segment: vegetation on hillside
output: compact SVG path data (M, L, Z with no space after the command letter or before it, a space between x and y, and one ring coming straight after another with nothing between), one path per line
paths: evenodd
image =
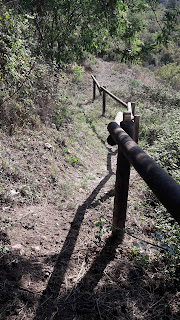
M0 48L1 66L0 74L1 86L0 102L1 124L11 125L15 122L19 125L27 123L33 125L40 119L46 121L47 117L42 110L42 105L46 107L51 104L51 99L55 101L59 76L59 67L65 67L69 63L85 58L87 54L100 55L107 59L117 59L121 61L143 61L144 64L159 67L157 75L179 89L179 48L177 44L179 33L179 25L178 21L179 13L179 4L169 0L166 7L156 1L133 0L125 1L58 1L54 0L42 1L6 1L0 0L0 7L1 16L0 20L1 44Z
M111 78L116 77L116 86L111 91L125 101L136 101L136 113L141 115L140 122L139 145L180 184L180 146L179 117L180 97L178 91L180 87L180 56L179 37L180 33L179 10L179 1L175 0L158 1L154 0L102 1L16 0L0 0L0 129L1 137L0 160L0 206L3 212L1 219L3 230L0 239L2 257L0 265L9 282L3 287L6 294L2 299L1 312L12 320L19 304L20 312L26 308L23 303L27 305L26 316L34 303L33 299L17 294L20 281L10 272L17 267L16 259L22 260L19 266L27 264L26 260L12 256L8 248L9 241L6 232L16 230L18 223L26 230L34 230L36 218L28 224L7 214L13 207L35 206L45 202L70 216L78 206L76 214L81 217L86 210L95 209L94 222L88 216L86 222L90 229L82 232L90 234L93 227L97 229L95 240L95 250L88 245L85 260L91 262L97 253L106 261L109 256L108 244L103 257L103 236L110 233L114 189L95 198L101 189L100 185L86 193L92 193L82 206L78 207L90 182L102 179L103 186L113 174L111 163L112 158L116 153L106 144L107 132L107 125L115 116L119 109L118 105L107 98L107 111L105 117L101 117L101 98L97 98L96 103L91 103L90 74L97 71L99 61L106 63L104 70L110 62L112 70ZM143 275L144 279L136 301L145 293L147 298L152 297L151 307L146 312L140 302L139 309L143 310L139 317L149 320L153 314L154 319L178 319L179 313L177 305L179 285L180 232L177 223L142 182L134 187L135 193L129 203L130 223L125 231L132 244L125 254L125 260L134 271L136 276L128 275L131 283ZM108 297L108 288L102 286L105 297L96 299L96 306L93 310L92 319L109 317L116 319L121 316L126 318L127 308L124 304L119 312L118 307L111 309ZM76 308L74 298L81 286L80 276L84 269L83 261L73 290L67 283L62 301ZM120 278L116 279L117 270L112 268L109 279L115 282L119 291L119 283L130 292L134 290L130 286L126 288ZM96 257L98 264L91 276L95 279L105 271ZM51 268L57 254L57 248L55 253L45 257L50 262ZM70 231L66 254L74 236ZM102 163L107 172L105 178L100 170ZM73 233L77 232L79 226L76 220ZM165 302L163 307L159 303L162 294ZM49 294L41 305L53 298ZM53 218L59 229L56 211ZM62 305L57 295L53 302ZM66 217L64 224L74 225ZM14 298L10 291L16 292L18 299ZM84 314L80 314L77 319L84 319ZM100 310L98 303L103 300ZM27 296L33 293L27 290ZM8 295L10 302L5 301ZM78 263L82 259L78 255ZM3 302L7 307L3 310ZM80 245L78 252L82 253ZM64 265L60 271L64 272Z

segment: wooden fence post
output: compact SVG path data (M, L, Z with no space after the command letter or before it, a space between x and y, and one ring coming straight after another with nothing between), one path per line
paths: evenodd
M93 102L95 100L96 96L96 84L94 78L93 80Z
M140 117L141 116L138 115L134 116L134 125L133 140L137 143L138 143L139 129L139 121Z
M129 120L130 116L129 114L131 111L131 119L134 119L134 126L133 135L132 137L135 142L138 143L139 127L139 121L140 117L139 115L135 115L135 102L128 102L128 111L123 114L123 120Z
M125 111L127 112L123 112L123 121L131 121L131 115L132 115L130 111Z
M103 94L102 98L103 102L102 109L102 115L104 116L105 115L106 105L106 93L103 89ZM106 88L105 85L104 88Z
M127 111L132 113L132 106L131 102L128 102L127 107Z
M117 236L121 238L123 238L124 231L122 230L126 227L125 226L127 207L128 193L129 187L130 165L130 164L128 160L125 156L121 150L119 146L118 147L117 167L116 171L115 194L114 200L113 221L113 225L112 232L113 236ZM123 119L125 119L122 123L121 121L121 126L131 137L133 134L134 128L134 124L131 120L131 112L124 112L123 115Z
M113 219L113 223L112 233L113 235L122 237L123 233L123 229L125 228L125 224L127 207L127 203L129 184L130 168L130 164L126 157L124 155L119 146L118 146L117 167L116 172L115 193L114 202Z
M132 111L132 115L135 116L135 102L131 102Z

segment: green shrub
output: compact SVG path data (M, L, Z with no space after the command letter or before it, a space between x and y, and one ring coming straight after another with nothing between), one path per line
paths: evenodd
M79 66L75 61L75 63L73 67L73 79L72 79L74 82L78 82L82 80L83 68L84 67Z
M166 83L171 85L174 89L179 90L180 88L180 65L178 65L175 61L174 63L170 63L163 66L156 71L156 75L161 79L165 81Z

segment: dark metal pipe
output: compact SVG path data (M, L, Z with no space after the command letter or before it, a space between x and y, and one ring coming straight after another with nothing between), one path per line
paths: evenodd
M120 147L122 151L127 158L157 197L160 201L166 208L176 221L180 224L180 185L176 181L161 168L156 164L156 162L149 157L129 136L116 122L111 122L108 126L108 130L114 140Z

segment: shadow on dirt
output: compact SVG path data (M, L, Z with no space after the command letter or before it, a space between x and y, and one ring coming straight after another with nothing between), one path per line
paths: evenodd
M59 293L67 268L77 240L79 232L86 210L94 200L104 185L105 185L112 175L110 172L106 177L102 179L98 185L91 194L82 205L78 209L75 215L73 222L71 223L71 227L65 241L62 249L57 259L54 269L50 278L47 286L44 292L40 301L39 307L36 313L35 319L50 319L52 314L52 306L54 302L58 299Z
M121 243L121 239L116 240L110 237L109 239L100 253L96 257L88 271L80 281L74 288L71 292L69 292L64 296L59 295L58 300L56 300L56 309L54 309L54 319L65 319L69 320L78 317L78 319L101 319L100 315L101 313L99 306L99 299L103 299L103 288L101 288L100 296L98 293L94 293L95 288L103 276L106 268L109 263L115 258L117 246ZM44 319L40 317L39 319Z
M70 290L65 291L60 289L60 283L57 284L58 278L54 278L54 283L48 284L49 294L46 289L45 296L41 300L41 304L38 309L35 319L42 320L71 320L75 319L80 320L132 320L136 319L151 320L151 319L158 320L179 320L179 318L173 315L169 306L169 294L171 290L169 287L170 283L163 280L158 281L158 273L151 280L146 273L146 268L133 261L130 257L126 257L121 248L121 239L117 239L109 238L100 252L96 256L89 269L77 284ZM116 258L116 253L118 249L122 255L122 260ZM59 276L57 270L55 275ZM59 275L61 270L59 268ZM57 292L54 290L60 290Z
M106 148L108 152L107 157L107 167L108 173L100 182L83 204L78 209L76 213L70 229L65 241L62 249L58 257L55 265L54 270L50 278L47 286L42 296L34 319L51 319L54 311L52 307L58 299L62 283L72 254L78 237L80 228L86 212L86 210L92 206L96 206L97 204L93 202L97 196L100 191L114 173L112 170L111 157L116 155L117 151L113 152L111 148L109 148L105 145L105 141L99 136L94 126L90 124L93 131L101 142ZM104 262L100 264L103 271L107 264L113 257L107 255L108 250L109 250L107 246L102 253ZM113 191L111 190L99 199L104 201L111 196ZM94 274L94 270L97 266L90 270L89 272ZM89 121L88 117L84 114L88 123ZM89 278L89 273L86 277ZM105 260L106 254L107 256Z
M33 319L34 312L38 299L41 299L36 312L35 320L71 320L75 319L80 320L120 320L118 319L127 320L141 319L148 320L179 320L179 313L173 314L170 308L169 299L173 290L173 284L160 277L156 270L154 261L149 267L151 278L148 277L148 272L145 265L141 265L133 260L133 257L124 252L121 246L121 239L115 239L111 237L107 240L104 246L96 255L90 266L78 283L74 285L72 289L65 290L61 288L67 268L76 239L72 236L74 232L78 235L78 221L74 221L62 250L59 256L47 256L45 260L57 261L47 287L42 296L32 288L25 289L23 278L27 280L29 276L35 283L45 276L41 265L31 258L31 261L27 260L23 256L6 252L1 255L0 264L0 319L4 320L13 319L21 319L19 314L22 314L22 319L27 319L24 314L28 315L28 319ZM77 213L82 215L86 207L84 203L84 207L79 207ZM178 294L176 300L173 305L178 305ZM92 201L96 193L90 196ZM6 239L5 232L3 232L3 238ZM94 192L98 190L99 184Z
M16 317L19 313L24 307L26 305L27 310L34 310L34 306L39 296L38 293L36 294L33 289L25 289L24 284L24 279L28 279L28 276L35 281L46 276L44 275L42 270L42 266L32 259L29 261L19 253L19 251L13 253L5 249L4 245L9 244L8 236L5 231L1 231L0 234L1 242L0 267L0 319L7 320L11 318L16 319ZM1 240L4 239L4 241Z

